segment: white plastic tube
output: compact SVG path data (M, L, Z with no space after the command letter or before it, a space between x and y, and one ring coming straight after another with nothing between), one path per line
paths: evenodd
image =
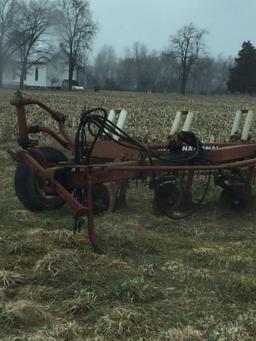
M114 122L116 114L114 109L111 109L108 116L108 120L112 122Z
M185 122L184 122L183 126L182 131L187 132L191 130L192 120L193 122L194 113L189 111L187 115L186 116Z
M241 140L243 141L247 141L248 139L249 134L253 121L253 111L251 110L249 110L247 114L244 126L242 131Z
M238 110L235 114L234 120L231 132L231 136L234 136L239 130L240 123L242 118L242 111L240 110Z
M179 110L176 114L171 130L170 135L172 136L178 131L180 124L182 116L182 112L180 111Z
M125 124L127 119L128 112L126 110L122 109L119 115L119 117L117 123L117 127L122 130L123 130ZM119 139L120 138L114 135L113 137L117 142Z

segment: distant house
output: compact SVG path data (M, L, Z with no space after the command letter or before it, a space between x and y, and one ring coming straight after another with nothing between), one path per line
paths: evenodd
M45 61L36 63L28 70L26 75L24 81L25 86L38 87L54 87L67 88L68 86L69 71L68 64L68 56L64 50L60 50L60 51L54 54L49 58L45 59ZM11 62L6 68L3 74L3 85L8 86L18 86L20 78L19 75L19 69L17 63ZM78 72L74 71L73 77L74 85L78 85L77 79L79 78Z

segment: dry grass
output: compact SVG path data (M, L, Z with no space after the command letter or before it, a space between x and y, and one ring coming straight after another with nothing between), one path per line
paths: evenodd
M142 333L150 336L150 327L143 323L143 315L137 312L133 309L124 307L122 306L118 306L109 311L109 312L100 318L97 324L95 331L95 335L104 337L108 340L113 339L132 339L132 337L138 333Z
M13 336L3 339L6 341L54 341L58 340L63 341L75 340L79 341L88 340L86 336L85 331L78 323L74 322L67 322L63 321L62 323L56 323L47 329L40 329L34 333L29 333L22 335L18 337Z
M53 318L47 310L49 309L43 306L38 304L33 301L23 300L19 300L17 301L13 301L7 304L5 308L8 319L10 321L13 323L17 323L23 325L36 325L42 323L48 322Z
M162 334L159 338L159 340L163 340L168 341L168 340L173 341L173 340L178 341L203 341L204 339L203 334L199 331L195 329L191 326L187 326L181 329L177 328L172 328Z
M0 285L6 288L11 288L23 283L24 283L24 276L13 271L5 270L1 270L0 273Z
M59 250L55 250L45 255L43 258L42 258L37 261L33 269L34 273L44 280L50 277L63 277L61 276L67 277L70 272L82 270L83 269L79 255L76 251L67 250L63 251Z
M113 291L112 296L128 302L130 303L141 302L150 302L155 299L160 298L162 295L161 291L159 291L159 289L154 287L151 283L145 281L144 277L136 277L127 280L121 283L120 284L119 286L115 287Z
M217 192L212 191L208 204L194 216L184 221L173 221L166 218L153 216L151 210L152 194L143 187L136 189L132 185L128 192L128 207L119 212L98 217L95 221L97 237L106 254L98 255L93 253L86 239L86 230L79 235L72 235L72 218L65 207L57 212L33 213L24 210L16 198L13 187L13 178L15 167L5 150L15 147L16 122L13 108L8 105L11 91L0 91L0 187L0 340L11 341L60 341L169 340L253 341L256 334L256 281L255 208L237 215L222 210L210 201L216 199ZM125 107L130 114L126 131L141 139L147 135L149 139L161 140L168 134L175 112L180 109L190 109L196 113L193 129L205 140L225 140L229 134L233 113L239 108L256 109L255 97L237 96L186 96L153 94L111 93L72 93L37 91L25 93L44 101L67 115L67 121L70 131L74 130L83 106L91 107L101 105L108 109ZM39 110L30 109L29 122L47 124L53 122Z
M74 298L65 302L65 312L66 314L77 315L85 314L90 311L94 310L97 304L97 297L96 293L91 290L87 288L84 288L77 292Z
M34 220L35 222L35 217L34 213L31 212L24 209L19 209L17 210L10 210L7 216L10 221L29 221Z

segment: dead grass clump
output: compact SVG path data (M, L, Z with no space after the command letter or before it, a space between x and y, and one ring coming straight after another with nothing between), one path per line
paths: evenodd
M60 294L61 289L50 287L52 286L36 285L30 285L26 286L20 290L19 289L18 296L16 296L20 299L26 299L38 302L48 301L52 301L55 300L57 295Z
M96 305L97 295L92 291L86 288L81 290L80 290L78 294L74 299L67 301L65 305L66 307L65 313L68 314L77 315L86 313L95 309Z
M195 329L191 326L187 326L182 329L176 328L172 328L165 332L160 335L159 340L163 340L178 341L192 341L190 340L197 341L201 341L205 340L202 333L198 330Z
M254 277L244 276L233 274L234 275L219 278L219 279L216 286L220 296L231 301L236 300L248 302L255 302L256 296L256 281Z
M43 338L39 340L45 341L44 340L50 341L54 340L67 341L82 341L87 339L86 336L86 332L84 328L80 326L77 322L73 321L69 322L66 322L55 324L54 327L40 332L40 336ZM31 337L31 341L35 341Z
M130 269L131 267L128 263L118 258L116 259L112 259L114 260L107 259L107 262L110 266L119 267L123 269Z
M5 298L5 294L6 288L2 287L0 287L0 302L3 302Z
M178 279L179 282L187 282L185 281L190 280L193 278L200 279L201 281L206 280L211 280L211 277L208 269L204 269L200 268L199 269L187 266L180 261L166 261L160 268L160 270L168 273L168 277L174 280L175 283Z
M228 269L230 269L231 271L244 272L247 266L248 267L253 267L254 265L254 258L249 256L239 255L234 255L230 257L229 256Z
M35 221L35 216L33 212L26 210L10 210L8 213L7 218L12 221L19 221L23 222L28 221Z
M28 231L27 230L26 236L28 240L36 240L44 238L48 236L49 235L49 231L46 230L42 228L35 228L37 229L32 229Z
M197 249L193 249L193 250L189 252L188 256L191 262L195 263L199 263L199 265L204 266L209 266L220 267L223 269L229 269L230 265L230 256L224 254L222 249L206 248L199 248Z
M6 305L4 304L0 304L0 329L2 325L6 325L13 322L13 316L9 315L6 309Z
M215 339L217 339L219 341L227 341L225 340L232 341L253 341L255 340L255 336L249 335L247 330L244 327L240 326L228 325L230 326L224 326L223 328L219 329L219 331L214 333L215 335Z
M222 341L226 340L233 341L245 341L243 340L253 341L255 340L256 330L256 315L255 310L250 310L242 314L241 314L235 319L232 322L219 324L216 329L211 332L210 337L214 339Z
M160 296L162 293L157 288L153 287L151 283L147 283L145 282L144 277L135 277L137 278L130 279L125 281L115 288L112 294L113 296L118 298L132 303L135 302L147 302L155 298Z
M28 240L24 240L24 241L12 243L11 244L9 247L9 254L22 255L35 255L42 254L47 252L47 248L41 241L36 243L37 242L32 242Z
M51 316L49 312L47 312L47 308L43 307L43 306L38 304L35 302L27 300L19 300L17 301L13 301L7 304L6 307L6 311L8 318L14 322L15 322L27 325L33 325L41 323L50 321L52 317Z
M43 279L46 279L50 277L59 277L65 274L65 277L72 272L75 272L83 269L80 259L77 252L69 250L55 250L47 254L36 263L34 269L34 273L38 275Z
M46 339L45 337L40 334L42 333L34 334L26 334L28 333L18 336L8 336L3 339L0 340L3 341L55 341L57 340L51 337Z
M186 276L188 271L187 267L181 262L179 261L166 261L160 268L160 270L166 272L176 275L181 275Z
M63 230L59 230L49 231L49 233L48 234L50 239L59 246L65 247L68 248L82 246L86 245L85 244L85 238L84 234L75 234L71 231L64 229Z
M31 334L29 334L27 333L20 336L10 336L3 339L3 341L56 341L56 338L55 338L51 336L47 336L42 333L42 331L39 331L39 332Z
M107 339L119 339L128 338L140 333L145 335L149 333L149 326L146 325L144 320L143 315L133 310L119 306L114 308L107 314L101 317L98 321L95 330L96 337L104 337Z
M206 248L201 248L193 249L189 254L189 255L194 256L202 257L215 255L218 251L218 250L212 248L208 248L204 247Z
M0 273L0 283L3 287L8 288L12 288L20 284L24 283L25 280L23 276L15 272L7 270L1 270Z
M64 229L63 230L59 229L51 231L43 230L45 229L37 228L39 229L34 229L27 232L27 241L30 242L38 241L40 242L45 241L46 238L49 243L50 243L54 244L59 247L70 248L79 247L83 247L88 244L85 241L85 235L83 234L78 234L74 235L73 232L68 230Z
M25 333L19 336L11 336L7 337L2 341L60 341L82 341L87 340L86 333L84 329L79 325L75 322L66 322L55 324L50 327L46 329L40 330L34 333Z
M155 273L155 268L154 264L143 264L138 267L138 271L143 275L150 277L153 277Z

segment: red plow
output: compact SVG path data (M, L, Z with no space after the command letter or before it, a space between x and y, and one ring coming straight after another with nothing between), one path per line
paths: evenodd
M104 108L96 108L83 112L74 138L65 130L65 116L36 100L25 98L18 91L10 103L17 109L19 151L10 153L18 163L15 176L15 189L18 197L25 207L33 211L55 209L66 203L71 210L75 219L74 232L79 231L86 216L89 239L95 251L99 250L94 231L94 215L111 209L116 210L124 204L128 180L142 180L154 191L153 206L154 212L175 219L185 218L195 211L203 201L209 189L211 180L223 189L221 196L234 209L246 208L252 201L252 185L255 175L256 153L256 143L251 140L249 133L253 117L252 111L238 111L235 117L231 137L227 143L202 143L190 129L193 116L192 112L178 112L174 121L170 137L161 143L141 143L122 130L127 112L121 111L117 125L113 123L114 113L108 114ZM37 105L49 113L59 126L59 133L48 127L27 125L26 107L30 105ZM46 133L72 154L69 160L60 149L39 146L36 140L31 139L30 134ZM199 199L195 201L193 197L193 186L195 186L195 178L200 178L204 183ZM242 134L238 134L240 122L243 114L247 114ZM186 118L183 127L179 132L181 117Z

